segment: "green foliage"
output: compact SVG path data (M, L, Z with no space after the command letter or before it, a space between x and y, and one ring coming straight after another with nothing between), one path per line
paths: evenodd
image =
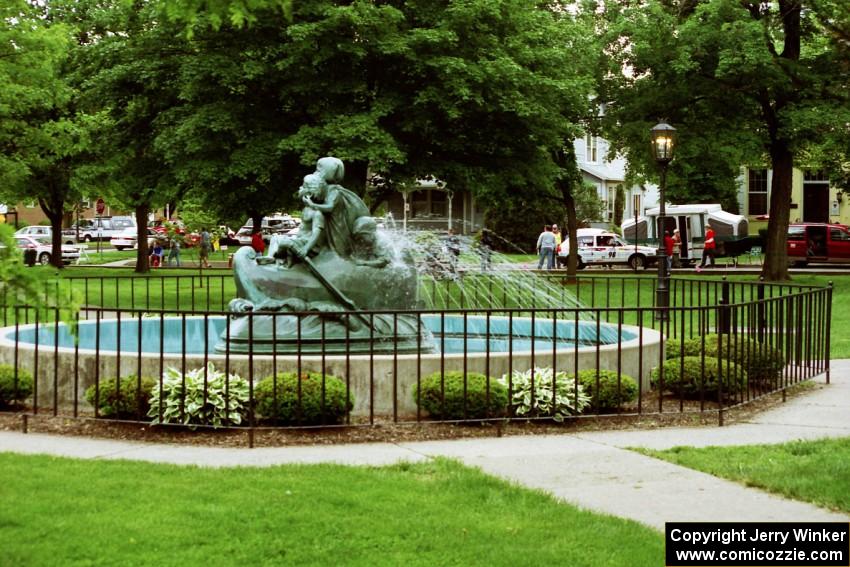
M624 404L630 403L636 399L638 392L638 386L634 378L625 374L619 374L615 371L600 369L587 369L579 371L578 375L579 383L590 398L590 404L588 409L599 410L608 410L615 409ZM574 380L576 375L570 374L567 379ZM597 375L598 377L598 389L597 386Z
M162 384L158 381L152 390L148 415L154 418L152 424L173 423L220 426L241 424L248 411L249 393L249 386L247 381L236 375L228 375L215 369L213 363L209 363L207 368L198 368L188 371L184 377L178 369L167 368L162 377ZM160 417L160 405L162 405L162 414Z
M625 208L625 191L622 184L618 184L616 188L614 204L613 221L614 227L621 227L623 220L623 216Z
M675 339L667 340L665 354L668 359L683 356L700 357L704 348L706 357L728 359L746 369L750 381L769 381L778 378L785 365L785 358L781 351L764 342L760 342L754 338L731 335L708 334L708 335L685 340L684 345Z
M134 374L121 379L117 389L115 380L109 379L101 380L98 386L93 384L86 389L85 396L88 403L98 409L98 416L103 418L120 419L132 419L143 418L149 414L151 394L157 382L154 378L144 377L140 380Z
M507 404L507 389L498 381L487 377L483 374L471 372L465 375L459 371L450 371L442 375L438 372L430 375L422 380L419 388L414 388L413 396L423 409L436 419L452 420L469 419L481 419L500 416L504 414Z
M336 377L310 371L302 372L299 379L296 372L287 372L279 373L275 376L268 376L256 385L254 392L257 412L266 419L285 424L331 424L340 423L353 408L354 403L343 381Z
M684 356L686 357L669 359L664 362L663 390L690 398L698 398L703 396L707 399L717 399L722 385L723 398L733 397L744 390L747 386L748 376L743 367L728 360L709 357L703 358L699 356ZM660 370L656 367L651 372L651 385L656 388L661 388Z
M29 372L19 367L15 377L15 369L12 365L0 364L0 408L7 407L13 405L17 402L22 402L28 398L32 393L33 389L33 377Z
M553 373L552 368L536 368L526 371L514 371L510 378L510 386L512 392L511 407L516 416L525 417L550 417L561 423L566 417L578 414L585 410L591 402L581 383L577 384L566 372ZM503 384L508 385L509 378L506 374L501 380Z

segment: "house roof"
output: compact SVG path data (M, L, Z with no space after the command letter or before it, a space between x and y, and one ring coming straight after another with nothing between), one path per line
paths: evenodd
M605 165L596 165L580 164L580 169L584 172L603 181L615 181L620 182L624 181L624 173L617 168L608 167Z

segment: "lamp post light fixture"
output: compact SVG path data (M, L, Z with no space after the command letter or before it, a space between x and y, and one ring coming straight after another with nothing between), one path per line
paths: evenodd
M667 168L674 156L675 147L677 142L676 129L668 124L662 122L651 128L651 144L653 157L661 169L661 177L659 191L659 201L660 205L658 223L656 229L659 245L657 252L658 261L656 293L656 307L660 308L656 317L662 320L668 320L669 294L669 282L668 259L664 238L665 234L665 196Z

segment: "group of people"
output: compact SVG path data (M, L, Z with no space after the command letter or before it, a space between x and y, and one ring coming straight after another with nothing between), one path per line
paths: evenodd
M682 248L682 241L679 229L675 229L671 237L669 230L665 231L664 242L668 272L674 267L679 268ZM706 231L702 257L700 265L695 268L697 272L701 272L704 268L715 265L716 249L715 231L709 226Z
M555 268L555 254L562 241L561 232L557 224L550 225L546 224L543 231L538 238L536 248L539 258L537 269L542 270L545 263L547 271Z
M181 251L183 236L175 233L164 242L157 238L154 242L150 252L149 259L150 267L155 268L163 266L163 265L181 267ZM210 268L209 256L214 247L212 235L205 227L201 229L199 244L199 257L201 268ZM163 245L167 245L169 252L166 260Z

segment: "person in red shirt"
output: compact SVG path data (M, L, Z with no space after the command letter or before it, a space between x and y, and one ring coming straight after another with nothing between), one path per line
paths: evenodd
M715 266L715 255L716 251L715 232L710 226L706 232L702 259L700 264L697 268L698 273L702 268L707 267L708 263L707 261L710 257L710 265Z
M264 241L262 237L262 231L254 229L251 239L251 246L255 252L259 255L263 254L265 250L265 245Z
M671 236L669 231L665 231L664 240L664 244L666 256L667 268L668 274L672 269L672 261L673 257L674 241Z

